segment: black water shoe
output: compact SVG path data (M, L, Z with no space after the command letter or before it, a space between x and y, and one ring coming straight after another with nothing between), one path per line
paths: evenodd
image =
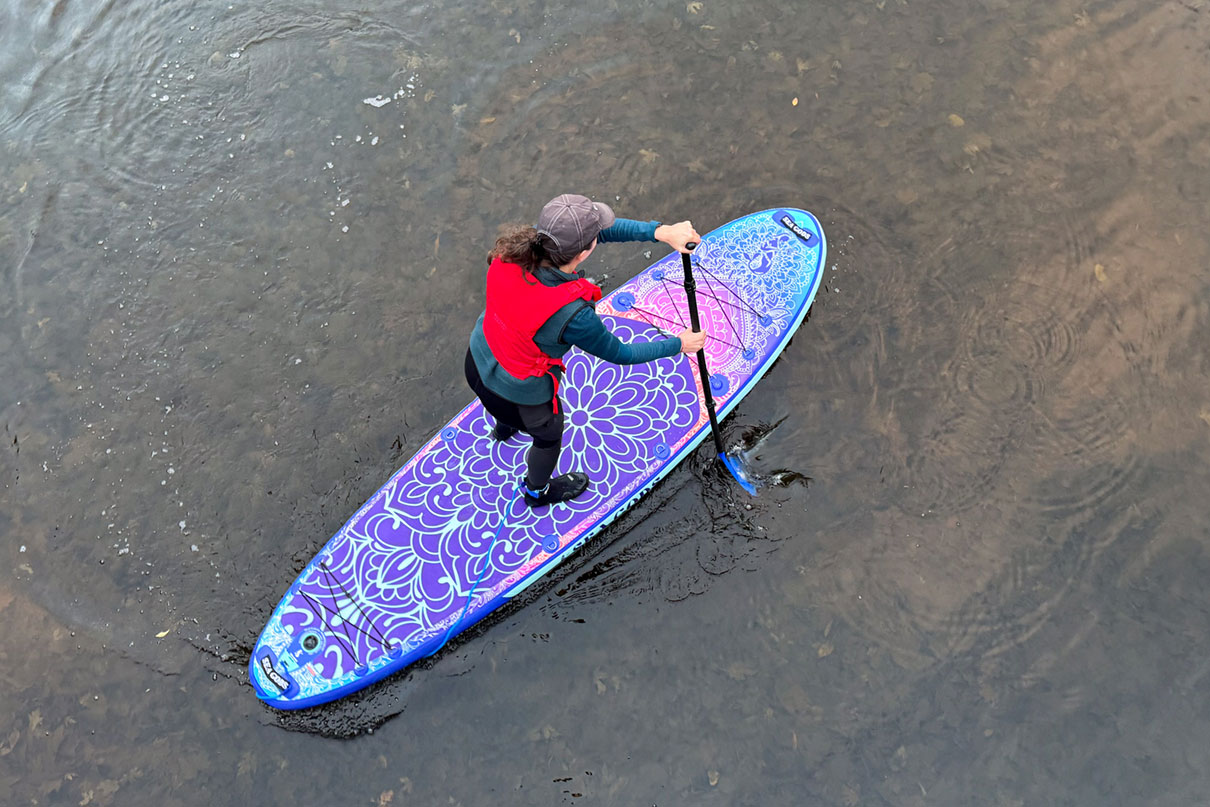
M497 441L503 442L508 440L519 432L518 429L502 423L497 423L493 428L491 432L491 438Z
M589 485L589 478L586 474L579 472L571 472L551 479L547 486L536 496L531 495L529 488L523 483L523 497L527 505L532 508L540 507L569 500L579 496L587 490Z

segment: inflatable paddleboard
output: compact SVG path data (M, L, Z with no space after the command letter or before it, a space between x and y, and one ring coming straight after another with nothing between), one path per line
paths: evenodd
M493 423L477 400L463 409L379 489L317 554L288 589L261 634L250 658L250 678L260 699L280 709L300 709L338 699L419 661L526 589L629 508L711 434L701 384L709 383L720 420L738 404L778 357L805 316L819 285L827 252L819 220L804 210L785 208L750 214L706 234L692 255L702 327L710 334L706 347L709 378L701 379L695 357L682 354L635 366L613 365L574 349L565 356L566 372L559 391L567 420L557 474L580 469L593 479L588 492L575 500L531 511L518 496L529 438L522 434L502 443L489 437ZM665 339L689 326L681 254L673 252L603 298L596 308L609 329L625 342Z

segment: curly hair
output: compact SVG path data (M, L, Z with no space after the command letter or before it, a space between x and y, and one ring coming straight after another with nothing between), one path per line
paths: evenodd
M488 263L497 258L503 261L520 265L525 271L532 272L551 258L542 244L537 230L532 225L514 224L501 225L495 244L488 254Z

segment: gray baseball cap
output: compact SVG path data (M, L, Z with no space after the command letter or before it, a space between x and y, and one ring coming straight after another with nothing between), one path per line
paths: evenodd
M590 245L600 231L609 228L616 220L615 214L609 206L600 202L594 202L586 197L574 194L563 194L554 198L544 206L539 216L536 229L543 238L543 245L559 265L565 264Z

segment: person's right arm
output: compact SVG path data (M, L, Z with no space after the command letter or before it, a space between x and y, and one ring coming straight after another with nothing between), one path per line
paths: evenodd
M564 342L577 346L586 352L612 363L625 365L642 363L674 355L678 352L692 353L702 349L707 335L703 332L684 331L677 337L651 342L624 343L609 331L594 309L586 306L573 316L566 327L562 338Z

